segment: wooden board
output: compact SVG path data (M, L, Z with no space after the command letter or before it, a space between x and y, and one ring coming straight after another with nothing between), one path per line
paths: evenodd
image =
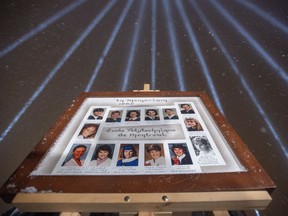
M32 208L34 212L44 212L48 210L59 211L98 212L123 212L127 211L132 212L166 212L205 211L218 210L218 211L229 210L264 209L270 202L271 198L266 191L239 191L237 192L206 192L184 193L145 193L141 194L137 193L117 194L119 193L109 194L89 194L85 193L73 194L60 193L54 194L18 194L13 201L14 204L24 211L31 211Z

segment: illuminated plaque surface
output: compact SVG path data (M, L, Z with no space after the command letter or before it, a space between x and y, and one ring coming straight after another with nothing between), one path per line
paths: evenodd
M103 97L97 98L93 97L85 99L71 120L60 134L43 159L33 171L32 176L82 175L110 175L153 175L207 173L246 172L245 168L241 165L215 122L200 97L195 96L189 97Z

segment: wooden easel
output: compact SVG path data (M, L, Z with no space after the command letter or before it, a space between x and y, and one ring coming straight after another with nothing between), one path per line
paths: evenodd
M133 92L158 92L161 90L151 90L150 88L150 84L145 83L143 89L144 90L133 90Z

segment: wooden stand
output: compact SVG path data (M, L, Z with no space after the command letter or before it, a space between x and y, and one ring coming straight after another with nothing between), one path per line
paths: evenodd
M241 210L264 209L270 202L272 200L269 194L265 191L233 191L229 192L218 192L172 193L158 194L160 193L144 194L85 194L73 194L52 193L42 194L41 193L29 194L21 193L17 194L13 201L13 204L23 211L31 211L31 209L36 212L45 212L49 210L56 211L63 211L64 215L69 214L64 210L79 212L121 212L121 215L134 215L138 213L138 215L172 215L172 212L182 212L205 211L215 211L215 215L225 215L227 210Z
M158 92L161 90L151 90L150 88L150 84L144 84L144 86L143 90L133 90L133 92Z

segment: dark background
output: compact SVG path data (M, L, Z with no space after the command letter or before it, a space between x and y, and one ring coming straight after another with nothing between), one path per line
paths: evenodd
M277 188L272 195L273 201L265 211L260 211L259 215L286 215L288 210L288 152L287 147L288 111L287 92L288 46L288 2L283 0L269 0L233 1L223 0L211 1L205 0L193 1L199 8L193 7L188 0L178 1L185 11L179 9L176 1L160 1L152 0L133 1L131 6L113 40L111 34L116 28L122 12L129 1L117 1L100 20L101 11L112 1L96 0L79 1L57 0L44 1L38 0L2 0L0 5L0 104L0 154L0 185L4 183L58 118L82 91L130 91L143 88L143 83L150 83L153 89L176 91L206 91L215 102L228 120L230 122L276 184ZM88 33L86 29L96 16L98 20L97 25L91 27ZM0 201L1 213L12 207ZM91 78L96 65L99 67L95 79ZM89 80L93 81L91 88L87 87ZM245 4L251 2L253 9ZM78 4L69 11L72 4Z

